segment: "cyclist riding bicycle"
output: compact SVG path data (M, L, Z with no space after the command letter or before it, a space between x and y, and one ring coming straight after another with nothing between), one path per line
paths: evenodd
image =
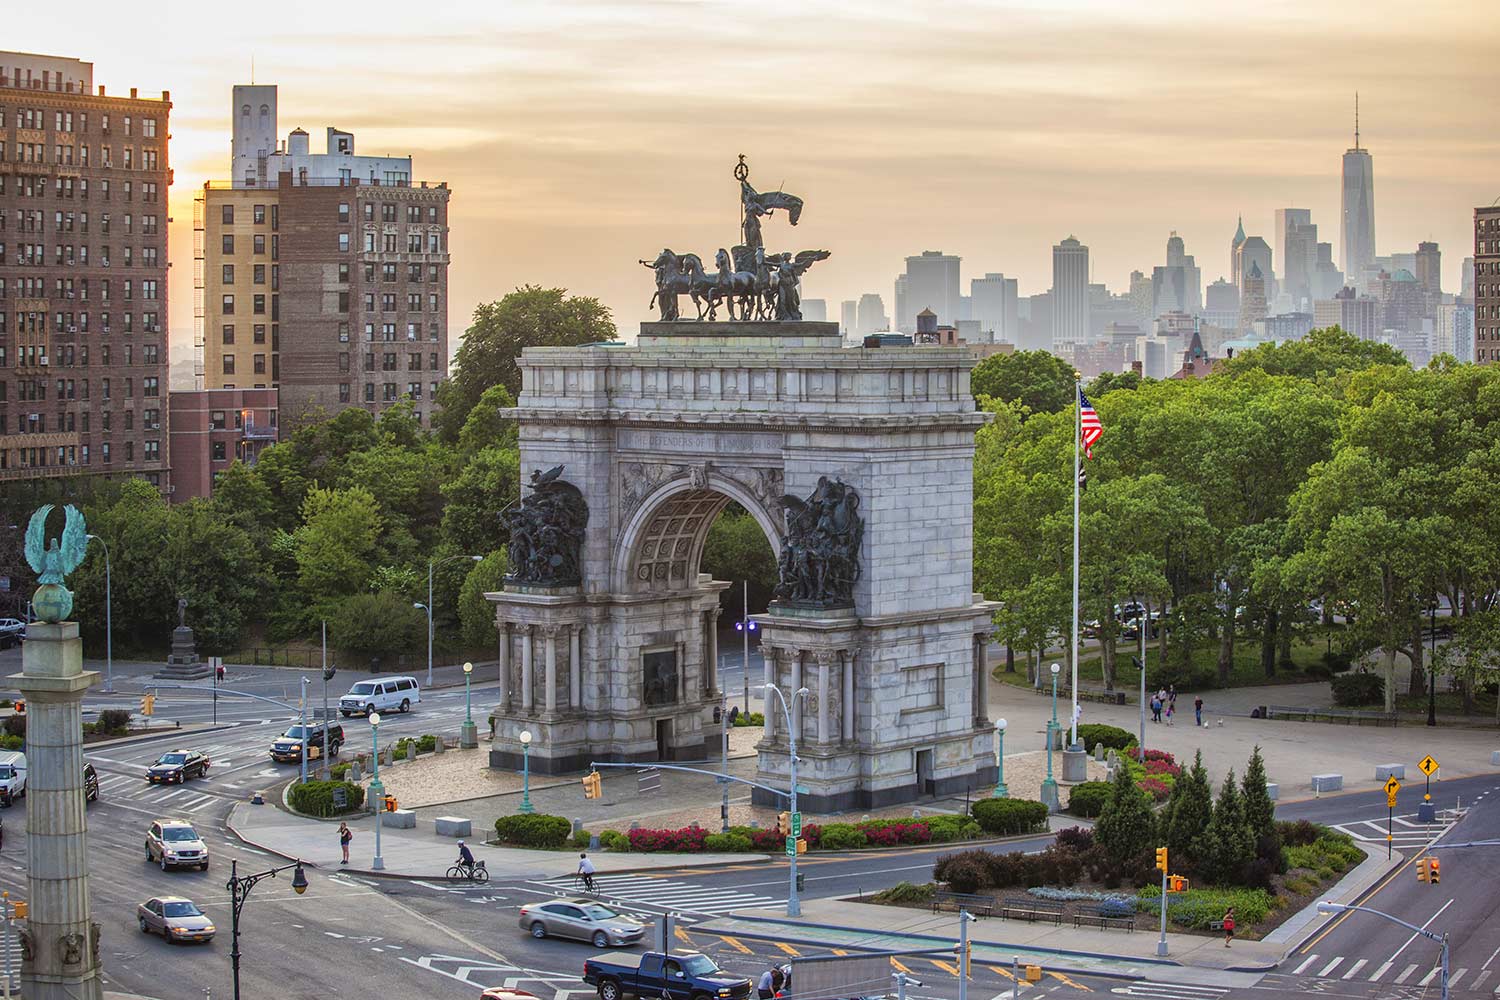
M591 892L595 890L595 886L593 876L596 870L594 865L585 852L581 854L576 874L581 877L586 888Z
M471 852L463 840L459 840L457 844L460 854L457 864L470 868L475 867L475 859Z

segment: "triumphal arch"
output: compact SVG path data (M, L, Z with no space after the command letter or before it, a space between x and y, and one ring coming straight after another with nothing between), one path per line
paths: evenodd
M972 591L972 472L975 430L983 423L969 390L970 358L962 348L843 348L837 325L800 319L800 274L827 253L765 254L758 222L779 209L795 220L803 204L792 195L756 193L740 169L745 241L719 256L719 272L698 283L699 257L666 252L653 263L663 320L642 324L638 344L526 349L517 408L525 496L502 515L511 529L510 574L502 591L486 595L496 605L502 685L492 714L492 766L520 766L522 730L531 732L530 767L543 773L578 771L591 761L717 760L717 622L720 592L730 585L700 572L700 559L712 521L732 500L753 515L778 554L777 596L760 622L765 679L794 699L802 806L810 811L872 807L994 782L993 731L985 713L986 651L994 606ZM786 786L789 734L774 697L757 750L759 781ZM691 295L703 319L683 319L676 303Z

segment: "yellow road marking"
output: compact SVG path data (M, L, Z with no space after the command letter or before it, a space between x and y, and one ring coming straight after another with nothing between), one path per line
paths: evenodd
M891 964L900 972L910 975L912 974L912 970L896 958L891 958Z
M955 977L959 975L959 969L952 963L940 960L930 959L931 964Z
M690 945L693 943L687 932L682 927L676 927L673 935L683 942Z
M751 954L752 950L741 943L733 937L720 935L720 940L732 947L742 954Z
M986 967L990 969L990 970L1007 979L1014 981L1014 977L1009 969L992 965Z
M782 942L775 942L777 948L784 952L786 954L793 957L800 957L800 952L794 948Z
M1084 985L1074 981L1064 974L1056 972L1048 971L1046 974L1066 985L1085 992L1092 992L1092 989Z
M831 949L832 953L841 957L846 956L850 953L844 949L835 948Z

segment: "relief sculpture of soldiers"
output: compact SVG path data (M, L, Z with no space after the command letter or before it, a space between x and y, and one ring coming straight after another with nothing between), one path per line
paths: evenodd
M653 261L638 261L655 272L656 290L647 307L659 308L661 321L681 320L679 296L687 293L697 310L696 320L716 321L721 304L726 308L730 321L801 321L801 277L817 262L831 256L828 250L767 253L763 241L761 220L771 218L777 210L784 211L790 224L796 227L804 205L802 198L781 191L759 192L749 183L749 168L742 154L733 172L741 188L742 242L731 249L719 248L714 257L714 272L706 271L700 255L663 249Z
M528 485L531 493L501 513L501 517L510 532L509 556L512 569L510 579L516 583L546 586L569 586L577 584L581 577L581 548L588 519L588 508L581 492L572 484L560 478L565 466L557 466L545 472L533 471Z
M853 606L853 589L861 574L859 555L865 525L859 514L859 495L852 486L821 476L816 488L806 501L791 495L784 496L781 501L786 516L786 537L779 558L779 579L775 592L778 601L796 607L828 609Z

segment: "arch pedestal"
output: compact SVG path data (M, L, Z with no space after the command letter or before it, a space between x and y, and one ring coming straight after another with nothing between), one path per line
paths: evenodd
M716 619L719 593L729 585L698 573L703 544L712 521L731 499L751 512L779 552L783 532L782 495L808 496L823 475L855 488L865 524L852 607L816 611L775 605L760 619L769 683L810 692L799 708L799 795L808 811L878 806L993 782L993 732L985 713L985 643L993 607L972 592L972 469L975 431L983 422L969 391L970 360L962 349L842 350L827 346L835 325L798 323L793 347L776 341L776 324L758 324L738 339L719 329L697 341L688 322L643 338L644 348L528 348L521 360L524 387L517 408L523 476L559 465L589 505L579 585L552 589L513 584L486 597L496 605L502 687L492 713L492 766L519 767L521 730L533 731L531 767L542 774L581 770L590 762L717 758L719 733L711 718L718 699ZM786 785L787 741L778 708L758 748L760 781Z

